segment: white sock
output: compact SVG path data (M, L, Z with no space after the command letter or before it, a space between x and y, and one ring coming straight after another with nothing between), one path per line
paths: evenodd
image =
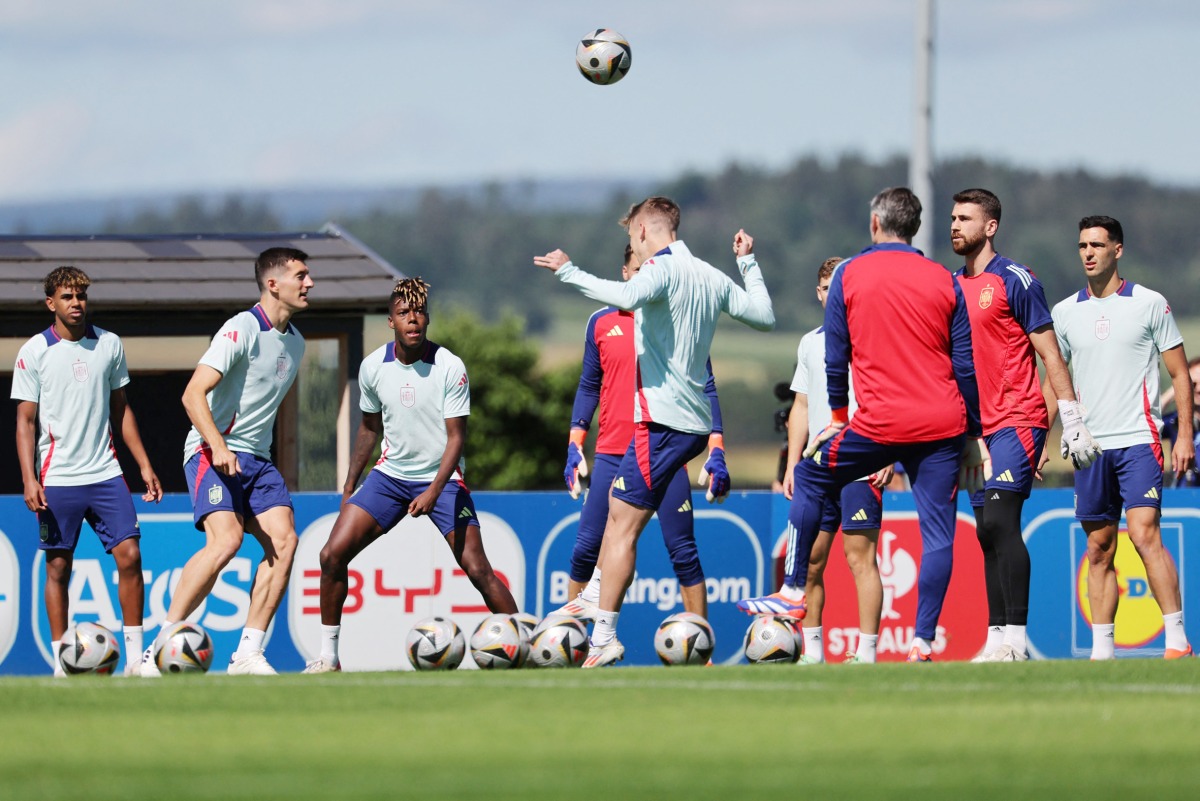
M1092 624L1093 643L1091 659L1095 661L1113 659L1115 655L1114 644L1114 624Z
M619 616L619 611L613 611L599 610L596 617L592 634L590 641L592 645L601 646L607 645L616 639L616 627Z
M239 645L233 657L235 659L247 657L256 652L261 652L263 649L263 642L265 638L265 631L248 628L243 629Z
M581 593L581 597L585 600L594 603L599 603L600 593L601 570L596 567L589 581Z
M820 662L824 662L823 636L823 629L820 625L813 627L802 627L804 643L804 648L803 653L811 659Z
M931 644L926 640L924 638L914 637L910 647L914 646L918 648L921 654L926 655L930 655L932 652Z
M127 666L138 664L140 665L143 649L143 626L125 626L123 629L124 641L124 651Z
M778 594L791 601L798 601L805 598L805 589L788 585L785 584L780 590Z
M868 663L875 663L877 650L878 634L873 635L860 633L857 646L856 653L859 662Z
M51 642L51 650L54 675L64 674L65 672L61 666L61 663L59 657L59 651L61 644L61 640L57 640Z
M1002 645L1005 643L1005 626L988 626L986 641L983 651L984 655L990 655Z
M1008 645L1019 653L1026 653L1027 647L1026 626L1010 625L1005 626L1004 644Z
M1177 650L1187 650L1188 642L1183 620L1183 614L1182 610L1178 612L1163 615L1166 640L1166 648Z
M334 665L339 664L339 647L340 625L321 625L321 632L322 636L321 643L320 658L329 664Z

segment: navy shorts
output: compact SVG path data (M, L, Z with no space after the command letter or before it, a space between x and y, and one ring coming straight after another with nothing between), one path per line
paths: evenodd
M121 542L132 537L140 537L139 526L130 491L122 476L118 476L93 484L70 486L48 486L44 488L48 509L37 513L39 525L39 549L75 551L84 519L95 530L106 552L110 553Z
M1075 493L1076 519L1083 521L1118 521L1123 508L1150 507L1161 508L1163 481L1163 459L1161 445L1156 443L1103 451L1095 462L1087 468L1075 471Z
M212 467L210 450L203 449L192 456L184 467L193 506L194 526L203 531L203 518L214 511L231 511L243 519L256 516L272 508L282 506L292 507L291 496L281 475L271 461L250 453L234 452L242 472L229 477Z
M882 523L882 491L872 485L870 481L854 481L842 488L838 500L827 500L822 510L821 531L836 532L839 527L844 531L879 529Z
M1034 476L1044 448L1047 434L1046 429L1009 427L1000 429L985 437L991 460L992 474L985 484L984 489L971 494L970 503L974 508L984 506L985 493L989 490L1002 490L1016 493L1028 499L1033 486Z
M705 451L709 435L688 434L659 424L645 422L636 424L634 435L617 471L612 487L611 496L643 509L658 510L676 473L692 459Z
M388 531L407 515L408 508L412 501L429 488L431 482L414 482L394 478L385 474L380 470L372 470L363 483L348 502L361 508L373 517L383 531ZM478 527L479 523L469 491L463 483L451 480L442 490L429 516L444 537L457 528Z

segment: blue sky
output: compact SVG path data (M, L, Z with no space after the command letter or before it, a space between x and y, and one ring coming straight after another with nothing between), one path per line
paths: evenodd
M561 0L412 2L408 0L211 0L199 3L105 0L0 0L0 198L2 202L103 197L132 193L453 183L483 179L669 176L687 168L716 169L732 161L779 168L804 155L885 157L910 147L915 0L612 0L602 5ZM934 141L936 157L979 155L1033 168L1085 168L1107 175L1131 172L1176 185L1200 186L1200 159L1195 154L1200 105L1193 83L1199 73L1200 4L1157 0L937 0ZM622 83L604 88L586 83L572 66L575 42L594 26L622 31L633 46L633 69Z

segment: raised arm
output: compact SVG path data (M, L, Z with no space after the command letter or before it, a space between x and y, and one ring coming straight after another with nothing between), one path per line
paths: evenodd
M533 259L534 264L554 272L562 282L576 286L585 296L624 310L634 310L661 296L666 287L664 271L644 267L628 281L618 281L602 279L590 274L571 262L569 256L561 250L556 250Z
M743 230L739 230L733 240L733 251L737 259L737 265L745 286L745 290L733 284L725 308L726 312L735 319L757 330L769 331L775 327L775 318L771 299L765 285L760 268L753 253L753 238Z

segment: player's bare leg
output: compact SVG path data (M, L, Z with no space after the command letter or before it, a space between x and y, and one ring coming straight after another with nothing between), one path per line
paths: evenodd
M859 613L859 636L857 648L852 661L863 663L875 662L878 635L883 603L883 589L877 561L878 529L847 532L843 533L843 545L847 562L855 582Z
M138 539L131 537L120 542L112 551L118 572L118 595L122 613L123 625L128 626L143 626L144 590L144 579L142 571L142 561Z
M265 631L275 614L285 594L290 579L292 564L299 539L295 531L293 510L287 506L275 506L246 521L246 530L256 538L264 550L264 556L257 569L252 588L246 623L247 627Z
M680 588L683 604L685 611L697 614L707 619L707 587L705 582L702 581L696 584Z
M458 563L462 568L473 585L480 593L491 612L513 614L519 611L511 592L495 573L485 553L479 527L474 525L446 533L446 540L453 552Z
M359 553L384 533L382 529L370 514L358 506L347 503L342 508L327 541L320 554L321 577L320 590L321 624L332 626L340 625L345 601L348 593L348 565Z
M182 621L195 611L211 591L219 574L240 549L244 535L243 519L231 511L215 511L204 517L203 522L206 538L206 544L190 558L183 568L178 584L172 594L171 602L165 620L173 623Z
M820 531L812 547L803 591L806 605L806 611L801 630L804 640L804 649L799 661L803 664L816 664L825 662L822 617L825 593L823 579L834 536L834 532Z
M69 604L69 582L74 554L68 550L50 550L45 553L46 578L43 593L51 634L51 643L58 643L66 633L68 620ZM52 657L54 676L66 676L58 659L57 648L53 648L55 652Z
M46 577L44 588L44 598L51 635L51 640L56 642L62 639L67 630L69 605L69 582L73 560L73 552L66 550L48 550L45 557Z
M624 595L630 584L635 570L637 542L643 529L653 515L653 510L640 508L617 498L610 497L609 515L602 545L600 566L602 570L600 601L600 609L610 612L619 612L622 604Z
M1092 621L1093 639L1092 660L1112 659L1114 655L1114 638L1113 627L1119 599L1119 593L1114 563L1117 544L1117 521L1081 521L1087 536L1088 582L1088 598Z
M1145 566L1149 584L1154 597L1164 614L1181 611L1182 607L1176 565L1162 542L1158 509L1154 507L1135 507L1126 511L1127 527L1130 539Z
M293 510L288 506L277 506L266 510L245 521L246 531L256 538L264 552L250 589L250 601L246 623L241 635L237 649L231 657L227 672L232 675L275 675L276 671L270 666L264 655L266 631L286 592L298 539L295 531Z
M624 595L632 580L636 559L637 540L654 511L641 508L610 496L609 512L601 552L601 572L600 601L590 641L589 653L583 664L583 668L594 668L614 663L623 658L624 648L616 637L616 626Z

